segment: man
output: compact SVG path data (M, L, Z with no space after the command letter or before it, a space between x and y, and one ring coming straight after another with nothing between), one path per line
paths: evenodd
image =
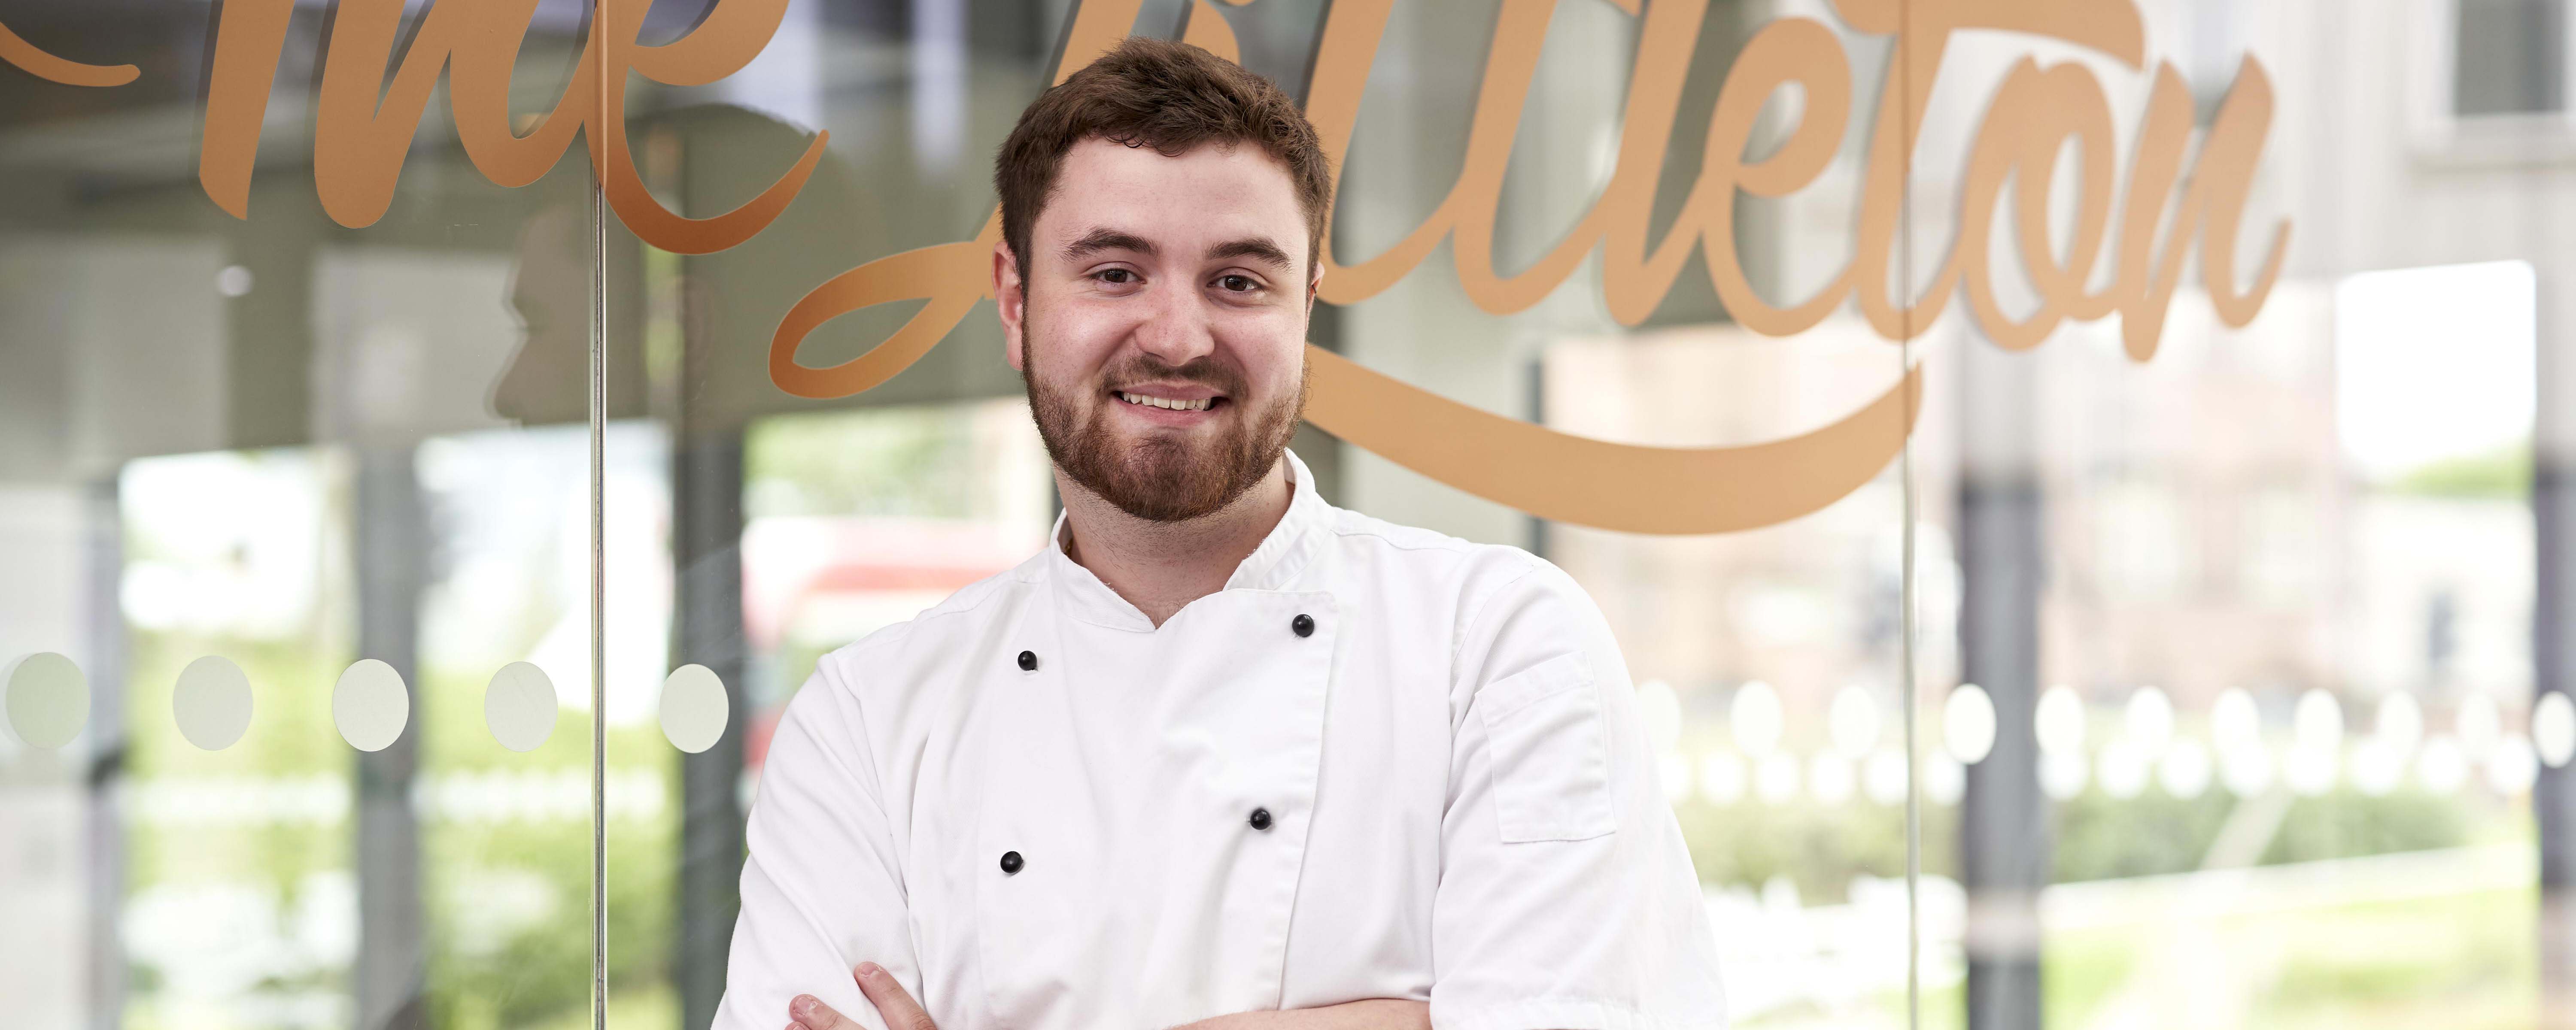
M1034 102L997 158L1004 231L991 266L1011 363L1022 372L1065 505L1048 548L1022 565L823 659L776 729L751 825L722 1029L919 1030L1372 1027L1508 1030L1717 1027L1724 1023L1711 939L1692 867L1651 768L1622 658L1598 610L1563 572L1523 552L1386 524L1324 503L1287 443L1302 411L1305 342L1332 173L1309 124L1272 84L1192 46L1133 38Z

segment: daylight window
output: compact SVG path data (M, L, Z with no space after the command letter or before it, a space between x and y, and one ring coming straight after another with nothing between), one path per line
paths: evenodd
M2453 113L2462 117L2563 111L2568 44L2566 0L2457 0L2453 94Z

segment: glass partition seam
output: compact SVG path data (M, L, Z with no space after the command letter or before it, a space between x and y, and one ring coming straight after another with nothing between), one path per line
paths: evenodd
M1901 666L1899 680L1903 717L1906 779L1904 844L1906 913L1906 1018L1908 1030L1921 1030L1920 929L1921 828L1916 667L1916 485L1913 474L1913 442L1919 391L1905 392L1898 467L1900 501L1899 644ZM1904 141L1898 158L1897 247L1900 376L1910 376L1914 371L1913 236L1911 193L1914 135L1908 40L1914 39L1913 0L1900 0L1901 31L1890 57L1898 94L1899 139Z
M604 191L604 169L612 157L604 148L619 137L608 130L609 59L597 61L596 96L599 115L592 125L600 135L600 158L592 163L592 313L587 361L589 550L589 620L592 832L591 925L592 1022L594 1030L605 1030L605 742L606 710L605 681L605 528L604 524L606 387L605 362L607 303L607 208ZM609 7L605 0L595 0L591 17L598 30L594 44L604 52L610 41Z

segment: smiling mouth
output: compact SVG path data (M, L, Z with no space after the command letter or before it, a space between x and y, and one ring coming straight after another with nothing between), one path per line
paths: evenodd
M1205 411L1223 401L1222 397L1201 398L1192 400L1156 397L1143 394L1115 391L1114 395L1128 404L1178 411Z

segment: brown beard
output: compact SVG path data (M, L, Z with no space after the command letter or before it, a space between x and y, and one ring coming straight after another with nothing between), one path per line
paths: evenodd
M1108 423L1110 405L1117 402L1108 385L1155 379L1203 383L1224 396L1229 405L1242 405L1248 393L1240 373L1205 356L1176 367L1141 353L1089 385L1098 399L1088 420L1081 419L1079 402L1065 390L1042 384L1026 334L1022 346L1024 378L1034 420L1051 459L1070 479L1133 517L1156 522L1182 522L1217 512L1259 483L1284 453L1303 411L1309 374L1302 357L1298 391L1256 412L1246 407L1213 441L1188 441L1160 432L1122 450Z

